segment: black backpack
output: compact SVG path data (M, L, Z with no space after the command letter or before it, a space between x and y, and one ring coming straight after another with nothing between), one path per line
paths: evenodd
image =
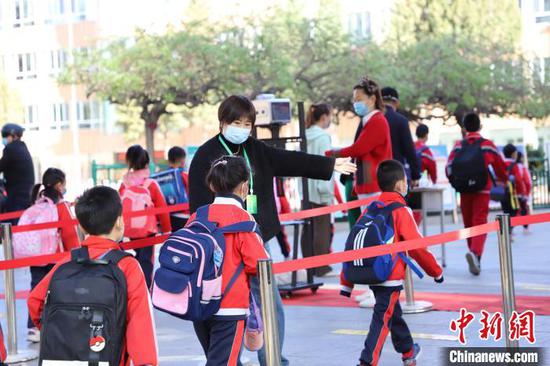
M451 166L451 172L449 179L450 183L455 190L460 193L473 193L482 191L486 186L488 178L488 172L485 163L484 154L481 145L484 140L480 139L475 140L471 145L464 139L461 146L457 151Z
M122 346L126 330L127 284L124 274L117 265L123 258L131 255L120 250L111 250L98 259L90 259L87 246L71 251L71 261L60 266L52 276L45 302L41 320L42 324L39 365L46 361L83 361L95 366L103 364L119 365L122 355Z

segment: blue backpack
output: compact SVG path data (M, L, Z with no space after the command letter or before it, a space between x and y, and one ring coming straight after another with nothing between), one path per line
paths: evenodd
M390 244L394 242L394 233L392 212L396 209L406 206L400 203L393 203L386 206L382 202L376 201L370 204L365 212L353 227L346 241L345 250L353 250L381 245ZM345 279L354 284L360 284L373 285L382 283L388 279L397 261L400 257L420 278L424 277L422 273L404 253L398 253L394 258L389 254L363 259L358 259L351 262L347 262L343 263L343 274Z
M153 174L150 179L154 179L159 185L162 193L168 205L174 205L184 203L188 203L189 201L188 197L181 174L183 169L180 168L176 169L171 169Z
M245 221L223 227L219 227L208 219L209 205L200 207L197 211L196 219L186 227L172 234L161 248L159 257L160 267L155 273L152 294L152 301L155 308L182 319L194 321L205 320L218 312L222 298L222 271L225 253L225 241L224 234L244 232L255 232L259 234L259 229L257 223L253 221ZM231 278L225 289L226 295L243 270L245 265L241 263Z

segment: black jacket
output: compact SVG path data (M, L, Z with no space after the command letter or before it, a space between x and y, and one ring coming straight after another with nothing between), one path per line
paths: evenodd
M4 175L6 192L8 197L3 210L6 212L24 209L30 206L30 197L33 186L35 182L34 169L32 159L25 143L21 141L17 140L10 143L4 147L2 158L0 160L0 170Z
M409 164L411 175L411 179L415 180L419 180L421 176L419 163L416 153L415 147L409 127L409 123L406 117L396 111L390 106L386 105L386 111L385 115L389 125L392 145L393 158L404 164Z
M243 145L249 157L253 172L254 186L254 192L257 196L258 208L258 214L254 216L260 226L263 239L267 241L276 235L280 230L280 224L275 203L273 178L277 176L282 177L302 177L327 180L331 179L334 168L335 159L316 155L311 155L301 152L284 150L271 147L260 141L250 137ZM213 202L214 196L205 183L207 174L213 161L220 157L228 154L218 139L220 135L216 135L199 148L192 160L189 173L189 193L191 214L199 207ZM238 151L238 146L231 143L224 139L230 149L234 152ZM239 155L243 155L241 147Z

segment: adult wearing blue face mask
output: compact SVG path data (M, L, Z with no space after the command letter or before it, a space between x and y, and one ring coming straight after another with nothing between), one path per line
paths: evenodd
M250 188L246 203L247 209L254 217L260 226L263 240L266 242L275 236L280 230L280 224L275 203L273 184L273 177L305 177L315 179L330 180L334 171L346 174L355 172L355 165L345 158L339 159L274 148L250 136L256 117L256 111L251 101L247 97L232 95L222 102L218 110L218 119L220 123L220 133L203 144L198 150L192 160L189 173L189 188L190 208L191 212L195 212L199 206L213 203L214 195L206 184L206 176L213 161L225 155L238 155L244 157L251 171ZM284 314L281 299L276 291L277 318L280 338L280 347L282 348L284 337ZM257 280L252 282L252 290L258 300L259 290ZM262 366L266 365L265 354L262 349L259 353L259 361ZM288 361L282 356L281 365L288 365Z
M355 113L361 118L353 144L342 149L331 151L331 156L338 157L353 157L357 164L357 172L355 175L354 188L359 200L380 194L380 189L377 179L377 167L383 161L392 159L392 149L389 126L384 114L384 104L379 86L376 82L365 77L353 88L353 104Z
M31 192L35 182L34 169L31 156L25 143L21 139L25 128L13 123L8 123L3 126L1 131L4 148L2 157L0 160L0 172L3 173L7 198L2 208L2 212L9 212L23 210L29 207L31 203ZM14 223L18 221L13 219Z

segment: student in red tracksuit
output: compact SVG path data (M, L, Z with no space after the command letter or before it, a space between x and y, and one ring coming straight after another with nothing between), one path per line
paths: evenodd
M463 120L463 131L466 141L471 144L480 139L483 139L481 146L484 154L485 164L487 168L487 173L489 176L489 165L491 165L498 179L503 182L507 182L506 166L502 156L493 142L482 137L480 133L481 127L481 123L479 117L476 113L468 113ZM460 193L460 205L465 228L486 224L488 219L490 195L490 190L492 186L491 180L488 175L486 188L481 191L473 193ZM480 263L487 234L467 239L469 251L466 255L470 272L475 275L479 275L480 271ZM448 178L451 174L451 169L455 154L462 147L462 141L458 141L454 146L450 154L446 167L446 174Z
M437 181L437 169L436 162L434 158L433 154L430 148L425 145L428 139L429 129L427 125L421 124L416 129L417 142L416 140L415 146L417 154L420 158L421 162L421 172L427 171L429 177L431 181L435 184Z
M66 177L64 172L56 168L48 168L44 173L42 179L42 183L34 185L31 195L31 202L36 203L38 199L45 197L50 199L57 207L58 220L62 222L74 220L68 203L63 200L66 189ZM58 247L57 252L69 251L80 246L80 242L76 225L70 224L65 224L59 228L58 233L61 240L62 247ZM52 270L53 264L42 266L30 266L31 280L31 291ZM28 329L27 340L34 343L40 342L40 331L35 326L30 316L28 318Z
M365 77L355 86L353 91L354 109L356 114L361 117L361 121L356 132L354 143L352 145L339 150L333 150L327 153L327 155L338 157L351 157L357 160L357 171L355 175L354 190L360 200L380 193L380 188L377 181L376 172L379 164L383 161L392 158L392 149L389 126L384 114L384 103L382 97L380 88L376 82Z
M523 174L519 164L517 163L518 155L517 148L512 144L507 144L503 149L503 153L505 157L505 162L508 175L514 189L511 193L511 198L502 202L501 201L503 212L508 214L512 217L516 216L520 211L520 198L526 196L526 190L523 178Z
M397 352L402 354L402 359L405 366L415 366L417 357L420 352L420 346L414 343L409 329L402 315L402 311L399 300L399 296L402 289L406 266L402 259L398 258L388 280L380 284L370 287L375 297L375 304L369 330L360 359L360 366L375 366L379 364L379 358L387 335L390 331L392 342ZM402 164L395 160L386 160L379 165L377 176L382 193L378 199L386 206L396 202L406 204L404 197L408 191L408 185L405 171ZM402 241L417 239L422 237L415 222L410 207L401 207L393 211L393 225L395 236L394 243ZM431 252L425 248L408 251L408 255L412 257L429 276L434 277L435 281L439 283L443 282L443 273L442 269ZM341 295L350 296L354 285L346 280L341 273Z
M167 207L167 203L157 182L149 178L150 174L149 163L149 153L139 145L134 145L127 149L126 160L129 170L123 177L123 181L119 189L120 196L123 197L126 189L133 186L138 186L145 187L148 191L154 207L157 208ZM154 258L154 247L150 246L144 248L136 249L136 258L140 264L145 276L147 283L149 289L152 282ZM155 216L160 223L160 226L163 233L169 233L172 231L169 213L162 213ZM130 233L127 226L125 236L132 240L139 239L143 239L143 237L136 237ZM156 226L144 237L155 236L159 232Z
M521 172L523 182L525 189L525 191L523 195L519 197L520 203L520 210L521 216L525 216L529 214L530 210L529 205L529 201L532 189L532 181L530 172L527 164L524 163L524 155L518 150L518 156L517 160L519 168ZM524 233L528 233L529 225L524 225Z
M131 361L135 366L158 365L156 337L151 304L148 290L144 276L138 262L133 257L128 257L121 260L118 264L126 279L127 285L127 303L126 328L120 366L129 366ZM80 226L88 235L81 245L88 247L91 258L99 258L107 252L113 250L120 250L119 241L123 238L124 228L124 222L122 216L122 206L120 198L116 191L108 187L98 186L87 191L78 199L75 209ZM29 295L28 304L30 315L36 325L40 328L42 311L52 275L60 265L70 260L70 255L63 260L56 264L52 271L43 279Z
M261 238L257 233L237 233L225 235L226 246L222 271L222 290L223 296L220 309L215 315L204 321L197 321L193 323L196 334L204 350L207 360L206 366L236 366L239 361L239 355L241 351L246 318L249 310L250 286L250 277L256 274L257 260L269 258ZM221 227L244 221L254 221L254 217L244 209L244 202L249 191L249 182L250 172L244 159L238 156L224 156L214 161L205 181L216 196L209 208L209 220L217 223ZM234 283L229 292L225 293L225 289L235 272L242 263L245 268ZM188 222L195 220L194 213Z

